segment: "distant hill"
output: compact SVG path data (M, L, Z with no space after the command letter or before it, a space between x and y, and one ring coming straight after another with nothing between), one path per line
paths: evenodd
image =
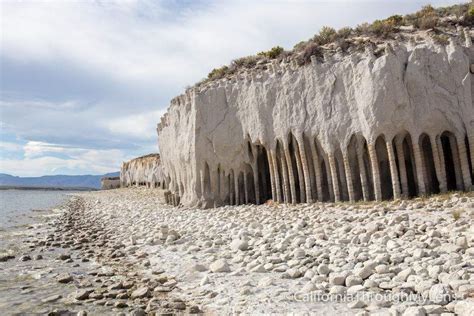
M35 177L21 177L0 173L0 186L12 186L43 187L64 187L71 188L75 187L86 188L92 188L99 189L101 185L99 180L103 177L114 177L119 176L120 172L115 172L102 175L79 175L75 176L65 175L59 175Z

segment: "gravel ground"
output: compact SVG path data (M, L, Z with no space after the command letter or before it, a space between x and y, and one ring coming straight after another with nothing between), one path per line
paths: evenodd
M207 210L172 207L162 203L163 191L140 188L134 188L76 194L66 205L50 214L46 224L29 227L21 255L12 256L0 255L0 267L4 272L20 264L27 275L33 274L48 291L39 291L38 282L18 283L18 293L1 306L13 305L12 311L48 311L99 314L127 314L136 315L170 313L179 314L200 313L221 315L232 313L255 314L297 314L308 313L320 315L447 315L451 314L474 315L474 194L451 194L421 199L380 203L336 204L325 203L290 205L277 204L230 206ZM41 303L37 310L32 307L37 303L23 304L32 292Z
M99 251L108 264L118 261L124 271L130 264L143 278L134 288L147 287L146 295L139 302L144 311L179 307L186 313L202 311L209 314L246 313L311 313L321 315L351 315L355 314L400 315L451 314L474 315L474 195L456 193L412 200L378 203L340 204L318 203L314 204L282 205L278 204L230 206L207 210L173 207L162 204L162 191L142 188L133 188L78 194L75 203L81 204L81 212L65 212L70 226L62 226L62 233L75 229L74 241L83 234L89 243L93 239L95 248L101 249L100 240L109 244ZM168 302L161 307L159 299L151 299L167 291Z

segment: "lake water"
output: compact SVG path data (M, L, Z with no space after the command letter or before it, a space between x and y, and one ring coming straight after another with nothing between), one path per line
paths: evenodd
M33 210L43 210L52 208L66 201L68 197L67 194L73 192L65 191L54 191L32 190L0 190L0 230L6 230L11 227L20 226L32 223L33 220L31 216Z

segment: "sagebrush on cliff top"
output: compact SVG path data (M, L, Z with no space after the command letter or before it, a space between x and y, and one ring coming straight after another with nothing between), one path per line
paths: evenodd
M404 16L394 15L382 20L377 20L372 23L363 23L354 28L344 27L338 30L328 26L323 26L319 33L309 40L300 42L294 46L292 50L286 51L280 46L274 47L268 51L259 52L258 54L239 58L234 60L228 65L213 69L206 78L197 84L198 86L205 83L227 77L243 69L253 69L260 65L263 70L268 62L274 60L293 59L301 66L310 62L312 55L321 60L324 51L330 51L338 49L345 53L350 47L362 48L373 40L383 40L394 39L395 34L400 34L405 31L432 30L431 36L436 43L447 45L449 37L445 34L446 30L456 28L457 26L468 27L474 27L474 0L470 3L460 4L447 7L435 8L430 5L425 6L418 12Z

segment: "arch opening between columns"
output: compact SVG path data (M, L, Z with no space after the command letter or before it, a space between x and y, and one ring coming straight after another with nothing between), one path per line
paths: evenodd
M359 160L357 154L357 139L356 135L353 135L349 143L347 150L349 161L350 169L352 177L354 196L354 201L358 201L363 199L363 192L361 178L362 174L359 165Z
M429 136L426 134L421 134L419 141L422 152L422 155L424 163L424 175L427 194L436 194L440 192L439 186L439 182L436 173L436 169L434 160L433 156L433 152Z
M323 198L322 196L322 201L330 201L331 199L329 191L331 189L329 186L328 176L327 171L326 164L324 159L321 159L320 163L321 165L321 175L322 179L321 180L322 190Z
M259 179L259 184L260 188L259 189L261 197L261 204L272 198L271 193L271 185L270 172L269 157L265 148L261 145L257 145L257 160Z
M453 153L458 151L451 147L456 144L455 137L452 133L446 131L441 134L440 139L442 147L442 151L444 158L446 175L447 187L448 191L452 191L457 189L461 183L457 183L461 180L460 179L459 169L455 170L460 167L459 164L459 157Z
M382 197L383 200L388 200L393 198L393 191L392 180L389 162L388 156L388 152L386 143L384 135L380 135L377 139L375 143L375 148L377 156L377 161L379 169L379 173L381 189Z

